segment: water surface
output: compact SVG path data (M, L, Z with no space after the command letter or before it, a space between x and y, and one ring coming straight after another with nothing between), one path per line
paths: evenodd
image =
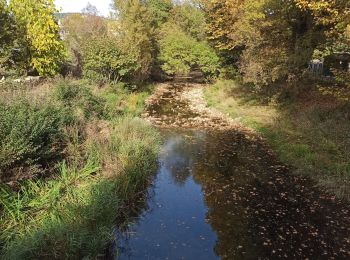
M119 245L120 249L120 259L245 259L297 258L328 259L332 256L338 259L346 259L349 248L349 226L345 226L348 209L342 208L334 199L327 197L319 197L308 181L288 174L285 166L278 164L274 156L266 151L264 146L249 140L239 133L192 131L182 132L181 131L164 132L165 141L159 157L160 166L154 183L149 192L150 196L146 210L130 224L128 230L122 234Z
M149 198L138 216L133 219L126 230L121 230L117 234L119 253L119 259L274 259L350 259L350 212L348 204L339 201L315 187L313 183L307 179L293 175L287 167L279 162L268 147L259 141L239 131L229 130L183 130L176 128L162 131L164 142L159 157L159 167L152 186L148 189ZM187 106L173 101L172 96L177 92L167 92L157 105L152 107L152 114L167 115L166 120L182 120L199 114L191 113L186 114Z

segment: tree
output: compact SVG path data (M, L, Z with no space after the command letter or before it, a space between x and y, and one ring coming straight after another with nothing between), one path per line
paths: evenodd
M340 47L338 39L344 38L344 32L348 21L350 2L346 0L325 1L309 0L229 0L225 1L213 0L204 0L204 6L207 14L209 34L210 38L218 49L227 53L231 53L230 57L236 57L231 62L237 64L243 76L244 82L251 82L257 85L268 85L274 82L300 77L307 68L309 62L315 54L334 48L334 44Z
M313 17L309 13L304 11L297 6L294 1L270 0L233 0L223 1L213 0L206 2L209 26L209 32L210 38L218 49L228 52L234 53L231 57L235 57L239 60L232 61L237 63L243 77L243 81L253 83L260 86L267 85L277 81L290 79L301 74L306 67L310 59L317 44L325 41L324 36L321 29L315 28Z
M146 0L144 4L149 12L152 18L152 24L157 28L158 28L163 24L168 21L169 17L170 17L170 13L173 8L173 4L171 0Z
M26 38L26 48L28 49L27 70L31 68L35 69L40 75L50 76L54 75L59 71L61 63L62 63L65 57L65 51L63 43L60 39L59 32L59 27L54 17L54 16L57 11L53 0L11 0L10 7L18 23L20 30Z
M169 75L184 74L188 74L194 69L199 69L203 72L205 76L210 77L215 76L218 70L219 60L214 50L204 41L199 42L194 38L187 34L178 26L172 23L167 23L163 25L159 42L160 48L160 53L158 58L161 63L163 71Z
M155 55L154 40L154 28L152 25L153 20L150 12L145 5L138 0L115 0L115 6L118 12L121 29L122 49L130 51L137 60L138 68L134 74L133 81L140 83L147 79L149 77L154 60Z
M89 2L88 2L86 7L82 9L82 13L86 15L97 16L98 14L99 13L97 8Z
M175 24L179 25L186 33L199 40L206 40L206 21L204 12L194 5L185 1L184 3L175 6L172 11L172 16Z
M13 33L16 29L14 20L10 13L8 9L6 0L0 0L0 22L1 26L0 35L0 76L1 74L1 67L5 67L8 63L11 55L11 50L14 44L14 35Z
M120 80L128 80L138 68L137 59L132 55L134 53L123 50L117 38L104 36L106 37L95 37L90 39L88 44L83 45L83 68L84 76L89 78L108 81L113 80L119 81Z
M7 0L0 0L0 23L1 27L0 34L0 74L9 74L9 70L13 69L17 72L21 73L26 67L27 59L28 55L28 51L26 43L26 39L24 33L20 31L16 20L7 4Z
M61 25L62 31L64 35L64 42L68 51L69 57L69 61L72 65L69 72L76 76L81 76L83 68L83 50L85 46L90 44L90 42L97 38L103 38L107 37L108 33L108 25L106 20L102 17L90 14L71 14L64 18Z

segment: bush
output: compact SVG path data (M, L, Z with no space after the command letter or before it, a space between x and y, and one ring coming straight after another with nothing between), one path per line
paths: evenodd
M24 169L34 169L38 173L50 173L32 178L27 173L26 178L16 183L16 189L10 184L0 183L0 259L41 259L50 256L55 259L76 258L94 258L104 251L113 238L113 232L117 218L124 225L125 209L129 206L129 202L146 190L148 182L156 166L159 146L159 134L150 125L139 119L125 118L124 115L132 116L141 113L147 91L133 91L120 84L116 84L105 86L97 91L85 81L61 81L57 83L30 87L22 85L17 87L6 84L1 88L0 111L0 182L5 178L18 180L18 174Z
M62 150L61 144L58 144L62 134L63 117L61 111L51 106L37 107L29 104L28 102L23 101L10 105L0 104L0 179L4 179L11 178L13 173L14 168L21 169L30 167L33 170L41 168L49 161L57 156Z
M144 109L145 100L149 94L149 86L143 90L134 91L129 89L126 85L120 83L118 84L111 84L102 92L101 97L105 100L104 111L104 119L112 119L121 115L136 116L140 116Z

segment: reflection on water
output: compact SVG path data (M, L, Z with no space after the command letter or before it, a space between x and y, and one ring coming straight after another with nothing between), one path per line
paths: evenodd
M205 219L208 209L204 201L201 187L193 178L194 163L200 146L193 146L189 145L191 140L185 136L177 135L169 136L163 146L159 159L160 165L157 177L151 191L152 195L149 202L149 207L124 235L120 245L120 259L193 259L197 257L200 259L214 259L218 258L214 251L214 247L217 240L217 236Z
M349 259L350 244L349 237L349 208L326 195L322 195L306 180L289 174L287 168L277 162L273 155L268 152L265 147L258 142L247 139L244 135L237 132L208 132L202 131L182 132L173 130L169 132L163 132L165 141L159 157L160 166L154 184L150 189L150 196L147 208L119 237L119 259L257 259L285 258L292 259Z

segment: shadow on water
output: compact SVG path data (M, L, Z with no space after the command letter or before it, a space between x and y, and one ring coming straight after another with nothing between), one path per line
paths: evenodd
M202 131L198 130L186 131L173 129L162 130L164 142L159 158L159 168L153 184L149 189L149 199L144 204L140 214L129 224L128 228L118 233L119 259L292 259L350 259L350 233L349 206L315 188L309 180L290 174L288 168L280 164L271 152L262 144L237 131Z

